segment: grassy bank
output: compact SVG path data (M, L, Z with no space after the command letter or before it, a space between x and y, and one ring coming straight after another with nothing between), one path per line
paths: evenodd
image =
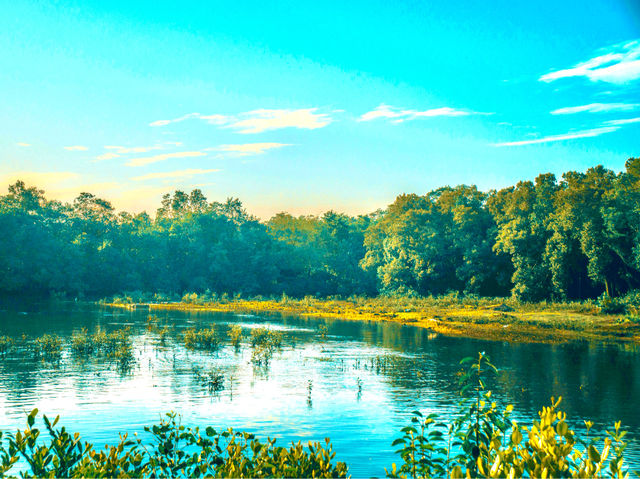
M461 298L450 296L435 298L378 298L318 299L311 297L296 300L291 298L250 300L241 299L227 300L205 300L194 295L187 295L182 302L158 303L145 303L144 306L154 310L188 310L230 312L278 313L330 318L371 321L389 321L423 327L443 335L518 342L559 342L579 340L640 343L640 323L634 315L624 314L605 314L594 302L576 303L521 303L509 299ZM141 306L125 302L104 303L116 307L132 308Z

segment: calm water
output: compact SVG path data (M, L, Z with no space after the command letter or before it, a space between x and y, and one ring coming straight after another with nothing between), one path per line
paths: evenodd
M97 359L79 360L66 348L59 363L36 360L31 353L19 350L0 360L0 429L6 431L25 426L25 414L35 407L49 416L61 415L61 423L96 445L116 443L119 431L139 432L169 410L182 414L184 424L235 428L277 438L280 445L292 440L320 440L330 436L338 459L348 462L353 477L385 476L384 467L398 461L390 445L401 427L408 424L412 409L449 415L457 402L455 377L460 359L485 351L502 371L493 388L498 397L514 404L518 421L530 419L553 396L563 396L562 405L575 429L580 429L584 419L592 419L598 427L609 427L619 418L634 439L640 436L640 352L638 348L579 343L559 345L522 345L437 336L426 330L396 324L300 318L294 316L205 313L155 312L160 324L172 326L168 340L162 345L157 334L146 330L147 312L132 312L74 304L4 305L0 313L0 334L17 337L56 333L67 338L84 327L91 332L131 327L136 359L131 371L121 371L114 365ZM244 341L239 353L227 343L215 353L191 352L182 347L179 336L183 328L216 326L225 339L230 324L242 325ZM275 353L268 369L253 366L248 338L252 328L267 326L285 333L283 350ZM224 389L213 393L199 382L193 370L217 368L224 372ZM627 460L636 468L640 468L640 445L631 443ZM318 332L319 325L327 325L328 331L324 339Z

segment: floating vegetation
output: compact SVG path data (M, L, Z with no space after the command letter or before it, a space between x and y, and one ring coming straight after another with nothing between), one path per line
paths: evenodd
M14 342L13 338L6 336L0 336L0 355L4 356L5 355L13 348Z
M71 349L75 356L80 358L84 358L99 354L104 357L117 363L120 370L124 372L129 371L134 361L134 357L133 350L130 338L130 328L126 327L109 333L100 330L91 336L85 327L78 332L74 333L71 339Z
M310 408L314 407L313 406L312 394L313 388L313 382L312 380L308 380L307 385L307 406Z
M253 330L251 334L252 356L251 360L255 365L268 366L275 350L281 348L283 336L281 332L276 331L266 328L259 328Z
M170 330L168 326L159 327L157 323L158 323L159 319L156 315L150 315L147 319L147 324L146 329L151 332L157 333L159 340L162 345L166 344L166 340L169 334Z
M326 339L326 338L328 331L328 327L325 325L319 325L317 329L318 329L318 334L319 334L321 338Z
M33 349L36 355L36 356L48 359L59 359L62 351L62 347L63 343L61 338L57 335L49 334L45 334L35 339L33 345Z
M215 393L220 391L224 389L224 379L225 377L223 373L220 369L214 368L208 371L203 372L200 368L195 367L193 370L195 376L197 380L200 384L208 389L209 393Z
M93 339L88 333L87 328L82 328L80 332L72 334L71 343L71 349L73 353L82 356L91 355L96 349L96 344Z
M357 393L356 398L358 402L361 400L362 394L362 389L363 383L362 381L358 376L357 380L356 385L357 383Z
M232 345L237 349L240 347L240 343L242 334L242 327L238 325L232 325L228 331L228 335L230 339Z
M216 332L214 328L196 330L195 328L185 330L183 337L185 346L190 349L195 349L208 350L212 351L217 349L219 345L219 341Z
M281 332L277 331L267 328L257 328L252 331L251 336L251 343L253 347L260 346L269 346L273 348L277 348L281 347L283 336Z

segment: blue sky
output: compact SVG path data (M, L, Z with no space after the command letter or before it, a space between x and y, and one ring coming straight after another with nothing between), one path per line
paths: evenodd
M283 209L294 214L316 214L331 209L359 215L385 206L402 192L424 193L441 185L476 184L482 189L501 188L548 171L558 174L602 164L619 172L627 158L640 155L640 8L636 0L515 2L511 1L351 2L87 2L0 1L0 186L21 178L46 190L48 196L71 201L80 191L90 191L129 211L155 210L163 193L200 187L211 201L238 196L251 212L265 219Z

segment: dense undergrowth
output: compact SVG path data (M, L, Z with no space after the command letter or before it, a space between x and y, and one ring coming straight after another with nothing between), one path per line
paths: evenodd
M633 290L624 295L614 298L604 294L594 300L556 302L552 301L525 302L513 297L483 297L475 295L464 295L453 292L445 295L420 297L412 296L381 296L373 297L352 295L344 297L340 296L321 297L307 296L296 298L284 294L277 296L245 296L238 294L232 296L225 294L220 295L210 292L200 293L188 293L181 296L155 293L131 292L101 300L100 303L119 304L156 303L166 303L179 302L191 305L205 305L210 303L227 304L243 300L252 301L276 301L286 305L315 306L339 301L349 303L356 307L383 310L389 312L415 312L434 307L447 308L460 307L489 308L502 307L507 311L536 312L550 311L557 312L570 312L588 314L626 314L631 317L640 316L640 290Z

